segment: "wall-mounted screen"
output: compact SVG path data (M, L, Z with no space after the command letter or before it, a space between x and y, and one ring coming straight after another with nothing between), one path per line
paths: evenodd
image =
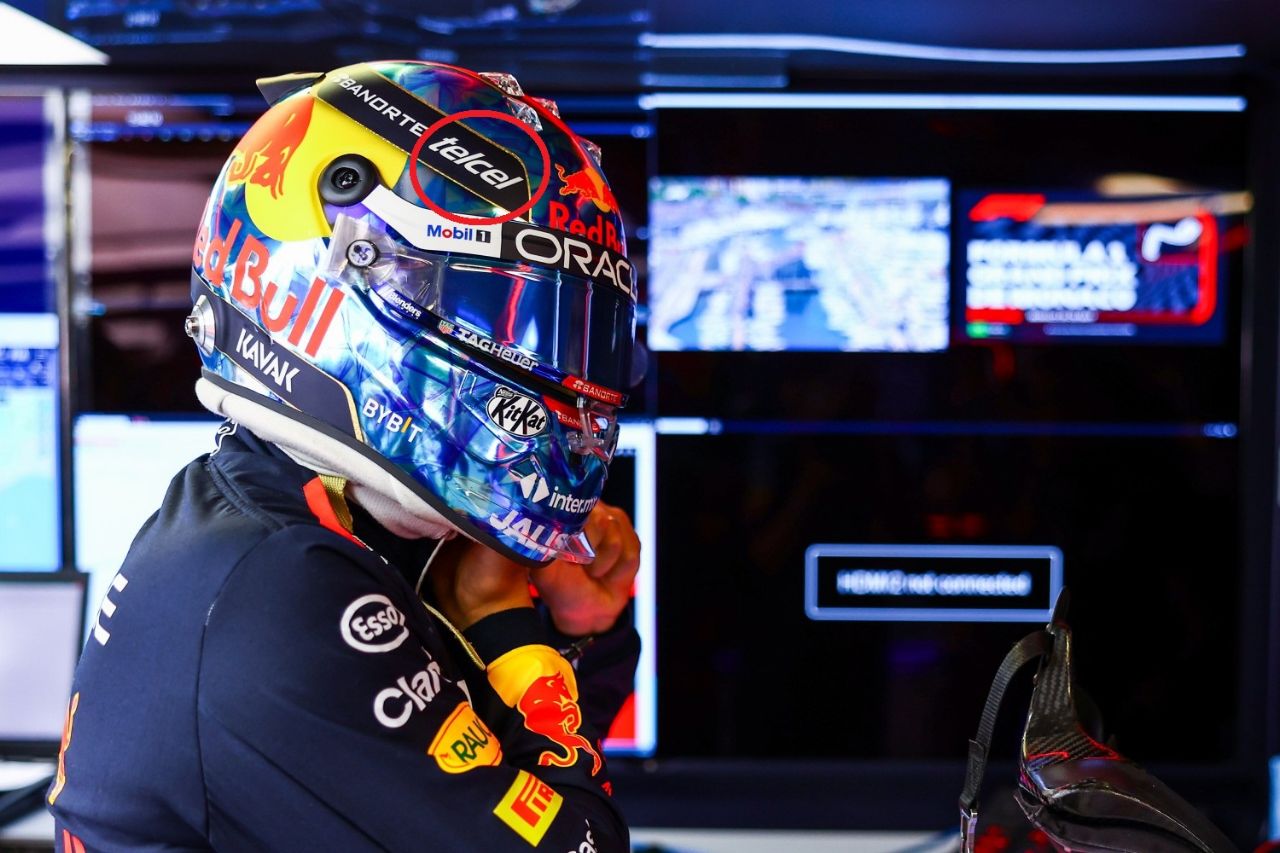
M58 426L58 317L53 314L0 314L0 430L4 434L0 446L0 570L54 570L60 565Z
M85 606L84 577L74 573L0 574L0 697L0 749L4 754L34 752L52 756L61 740L76 662L81 648L79 629Z
M1185 194L1144 197L1103 197L1064 192L964 192L959 195L961 214L957 227L964 294L964 330L970 339L996 338L1025 343L1082 340L1130 340L1159 343L1220 343L1225 332L1229 251L1244 244L1242 215L1249 207L1248 197L1242 194Z
M741 176L737 177L658 177L650 181L648 343L653 350L816 351L937 351L948 343L949 184L943 179L873 179Z

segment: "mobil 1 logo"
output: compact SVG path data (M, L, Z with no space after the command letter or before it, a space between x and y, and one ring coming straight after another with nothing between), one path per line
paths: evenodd
M539 402L504 386L498 386L486 406L486 412L496 425L507 433L522 437L531 437L539 434L546 428L548 417L546 410Z

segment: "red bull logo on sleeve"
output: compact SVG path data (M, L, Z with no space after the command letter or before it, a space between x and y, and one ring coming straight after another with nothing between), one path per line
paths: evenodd
M618 204L612 192L598 171L589 167L573 173L567 173L559 163L555 167L562 184L559 190L560 196L577 195L579 204L590 200L601 212L608 213L618 209Z
M233 151L234 162L227 174L228 186L246 182L266 187L273 197L279 197L288 165L304 138L311 119L313 98L304 96L285 100L268 111L253 125Z
M578 733L583 718L575 695L563 673L539 677L528 685L517 704L517 708L524 717L526 728L545 737L559 748L543 751L538 758L539 765L546 766L571 767L577 763L582 751L591 756L593 762L592 775L598 774L603 765L600 755L587 738Z

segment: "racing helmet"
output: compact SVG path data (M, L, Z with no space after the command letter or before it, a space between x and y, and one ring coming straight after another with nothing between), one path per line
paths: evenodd
M617 437L616 413L630 384L637 290L617 203L601 171L599 148L567 127L553 102L527 96L513 77L429 62L391 61L356 64L324 74L292 74L258 81L271 106L238 143L217 179L201 220L192 258L192 308L186 331L197 343L206 380L294 419L373 462L463 533L530 567L558 558L583 563L594 557L582 527L601 493Z

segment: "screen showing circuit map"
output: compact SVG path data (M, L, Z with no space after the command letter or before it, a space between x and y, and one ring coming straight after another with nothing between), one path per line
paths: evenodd
M943 179L740 177L658 177L650 183L648 343L655 351L698 350L937 351L948 344L949 183Z

